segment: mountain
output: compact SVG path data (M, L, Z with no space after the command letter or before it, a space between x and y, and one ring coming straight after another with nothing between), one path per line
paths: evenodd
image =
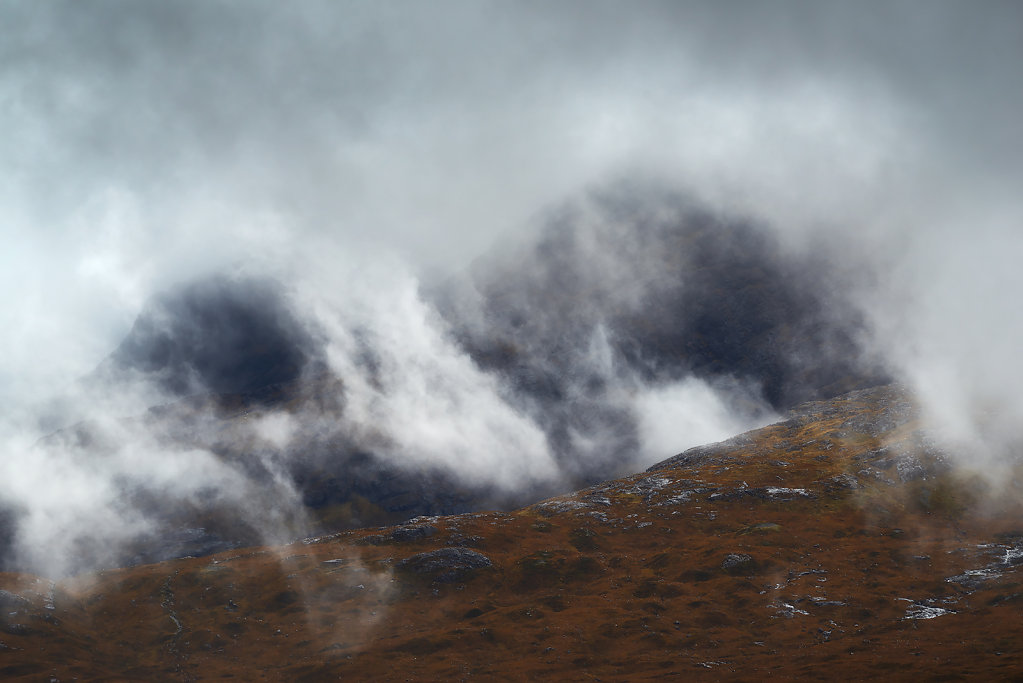
M85 542L75 549L74 573L106 567L148 563L189 555L200 556L231 548L289 540L310 534L398 522L424 514L454 513L495 506L509 507L519 500L485 485L468 485L441 468L388 461L363 448L346 433L343 420L343 383L326 371L308 372L300 379L263 386L243 393L201 393L149 408L140 415L117 420L114 426L85 421L41 439L40 447L102 461L115 452L153 451L158 459L172 460L190 452L207 453L226 468L229 480L206 484L201 471L188 486L199 490L199 495L183 496L160 482L121 482L122 497L154 523L153 529L115 545L113 556L101 536L91 545ZM260 422L291 421L300 425L284 445L262 436ZM0 571L25 570L10 551L0 561ZM18 520L13 512L9 519L0 518L0 527L14 528Z
M398 526L333 533L286 546L257 547L91 574L55 582L22 573L0 575L0 672L6 680L216 679L357 680L597 680L827 678L904 680L1013 677L1023 664L1023 533L1018 500L937 447L924 430L912 399L897 386L881 386L799 406L786 420L715 444L693 448L643 471L511 511L416 518Z
M414 292L426 322L403 330L397 343L382 342L396 324L370 307L359 316L293 291L266 276L216 276L184 283L151 299L119 345L85 382L87 396L129 398L121 412L91 420L70 417L40 443L55 459L107 463L115 453L132 463L114 484L131 525L144 518L144 532L130 530L108 543L102 527L86 527L71 539L76 570L150 562L350 528L396 523L412 517L514 507L560 491L618 476L650 458L642 399L691 381L702 383L740 424L752 424L805 400L825 398L887 379L863 349L865 322L842 285L840 261L822 250L796 253L781 246L764 226L744 217L717 213L678 193L626 184L600 188L547 214L535 235L481 257L471 268ZM490 444L479 441L450 455L466 433L506 434L509 423L528 431L555 471L525 483L507 484L472 463ZM0 505L0 570L38 569L47 552L34 548L35 561L23 562L16 548L37 543L17 531L26 507ZM224 472L217 480L179 487L146 476L196 454L210 454L204 470ZM481 398L506 421L481 428L473 420ZM437 343L416 357L401 354L426 337ZM419 403L445 406L414 416L406 409ZM385 427L378 408L401 405ZM408 424L421 425L412 438L395 435ZM471 378L468 384L445 384L451 376ZM441 367L437 356L455 360Z
M732 413L752 420L770 411L784 411L799 403L891 381L865 349L866 323L842 272L851 261L822 247L799 252L782 245L767 225L744 215L715 211L681 192L637 182L623 182L601 187L544 215L538 233L486 253L466 271L428 292L458 341L480 367L500 378L515 405L542 426L562 467L592 480L621 474L621 455L641 448L640 422L634 407L619 396L694 378L714 387ZM584 441L589 449L583 454L577 442Z
M146 306L123 341L100 367L91 381L113 383L135 380L149 382L173 396L185 397L198 393L230 394L251 393L265 387L294 381L301 378L308 365L323 363L314 339L289 308L282 286L269 278L215 276L191 282L156 297Z

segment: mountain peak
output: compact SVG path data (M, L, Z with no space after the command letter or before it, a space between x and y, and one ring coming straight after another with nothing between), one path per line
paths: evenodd
M293 381L301 377L303 369L317 356L312 337L291 311L282 286L267 278L214 276L185 284L152 299L138 317L129 333L101 368L99 375L104 378L129 375L156 385L162 390L178 396L200 393L232 394L252 392L265 386Z

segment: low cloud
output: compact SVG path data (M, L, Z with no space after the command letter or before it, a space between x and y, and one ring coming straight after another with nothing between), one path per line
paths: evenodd
M11 543L33 564L71 572L89 547L101 564L155 529L159 505L244 509L252 541L260 524L280 538L303 527L305 461L320 468L340 451L342 471L365 449L434 476L436 468L496 489L561 486L664 456L708 435L752 425L800 400L870 379L901 378L918 392L936 426L967 460L981 466L1017 456L1023 370L1013 343L1021 334L1012 294L1023 289L1019 267L1023 141L1018 132L1021 48L1017 5L922 2L880 7L815 2L751 5L449 2L422 8L389 4L184 2L161 6L113 1L6 4L1 9L0 123L8 134L0 152L0 286L7 294L0 309L0 454L7 477L0 491L4 517L22 521ZM84 385L163 297L209 281L238 284L250 297L232 298L242 319L265 304L279 321L234 338L223 320L200 324L184 357L132 366L137 376ZM300 410L192 405L195 432L138 417L199 390L242 391L220 349L242 349L247 337L299 355L263 376L276 384L330 370L339 376ZM66 441L80 422L107 435L109 449ZM252 446L250 458L226 457L230 439ZM173 309L171 319L199 321L202 312Z
M64 576L132 560L132 548L156 536L165 549L176 550L174 537L191 513L229 510L244 517L250 541L283 542L301 528L301 512L292 483L278 476L259 482L207 450L160 442L142 422L95 418L84 424L33 443L19 442L14 435L5 435L3 505L13 518L4 559L5 567L27 567L51 576Z
M694 446L716 442L747 430L759 422L765 424L776 416L762 408L756 419L751 420L746 411L739 412L726 400L736 392L720 393L707 383L693 378L688 378L680 382L645 390L635 398L635 410L637 414L643 458L649 464L663 460L666 453L677 453ZM756 396L752 391L746 394Z
M503 398L497 380L480 370L465 351L459 348L450 337L445 323L420 295L418 281L399 263L383 257L382 262L344 273L337 287L322 287L323 282L313 277L314 291L304 292L305 304L316 314L319 327L326 336L326 354L329 367L344 381L344 424L357 440L399 464L440 466L469 482L493 484L510 491L559 478L542 431Z

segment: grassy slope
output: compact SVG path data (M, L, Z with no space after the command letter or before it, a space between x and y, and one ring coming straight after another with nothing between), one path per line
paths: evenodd
M35 681L50 674L60 680L322 680L340 677L358 680L651 680L691 678L761 680L766 677L925 679L1009 678L1023 667L1023 590L1015 553L1023 544L1018 506L1004 498L980 511L975 501L993 497L980 481L950 466L920 435L912 410L896 390L878 389L807 407L802 417L666 462L661 467L509 513L486 513L416 520L400 528L346 532L280 548L254 549L106 572L53 584L33 576L1 575L0 586L28 600L0 594L5 619L0 637L0 677ZM473 548L494 563L446 583L401 567L402 558L447 546ZM934 619L913 618L936 608L949 611Z

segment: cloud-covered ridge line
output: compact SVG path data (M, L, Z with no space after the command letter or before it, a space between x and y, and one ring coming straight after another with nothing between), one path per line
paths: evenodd
M44 534L40 502L28 484L11 490L15 557L37 566L40 539L68 565L82 543L107 550L100 562L127 561L327 530L330 525L357 525L520 502L643 467L675 451L744 431L794 403L877 381L879 373L859 361L858 335L863 324L847 301L828 288L827 269L813 268L804 256L784 254L767 228L741 218L710 212L678 194L654 186L614 183L563 205L545 218L536 240L501 250L428 288L395 258L351 266L311 252L282 284L252 275L223 276L189 282L150 301L123 342L59 404L66 418L82 421L41 441L19 465L27 474L60 468L95 496L68 499L66 515L85 520L98 509L123 523L78 527L59 520ZM53 551L55 534L66 536L65 555ZM174 481L163 475L168 468L182 475ZM104 465L89 476L90 462Z
M91 476L146 476L131 472L131 452L151 465L192 460L225 464L257 490L264 481L295 482L295 494L280 495L298 511L315 503L333 519L369 518L366 482L389 482L393 506L408 511L444 487L450 462L477 450L479 442L499 434L496 466L473 460L464 485L515 489L598 475L624 465L624 458L664 458L673 425L697 435L701 425L738 425L824 387L838 388L865 374L906 380L964 459L989 468L1018 454L1022 139L1018 134L1021 9L1013 3L911 2L883 7L792 1L772 5L445 2L428 7L310 1L284 8L271 3L183 2L163 6L115 1L0 4L0 450L13 483L1 493L5 515L27 514L40 486L61 466L83 486L67 499L112 500ZM242 335L272 339L276 323L257 314L265 304L286 332L267 347L284 353L262 402L238 398L253 387L234 383L216 346L244 348L227 326L214 344L182 345L163 377L89 394L74 382L97 369L159 293L180 291L213 275L252 293L218 305L267 324ZM168 409L184 425L189 410L207 427L189 444L153 441L147 427L107 429L138 448L95 466L62 451L32 457L38 437L80 421L135 419L152 405L178 403L182 393L241 390L232 401ZM712 230L694 242L706 263L676 282L659 273L690 264L688 251L663 248L678 189L729 237L717 245ZM168 487L183 499L244 500L210 470L222 488L174 489L153 472L152 488ZM718 284L782 282L768 296L719 296ZM224 435L257 445L251 458L231 457ZM125 511L126 530L145 528L147 516ZM276 282L282 309L255 282ZM502 257L485 256L467 276L467 262L493 247ZM608 178L629 177L633 183L608 192ZM289 404L287 386L311 388Z

